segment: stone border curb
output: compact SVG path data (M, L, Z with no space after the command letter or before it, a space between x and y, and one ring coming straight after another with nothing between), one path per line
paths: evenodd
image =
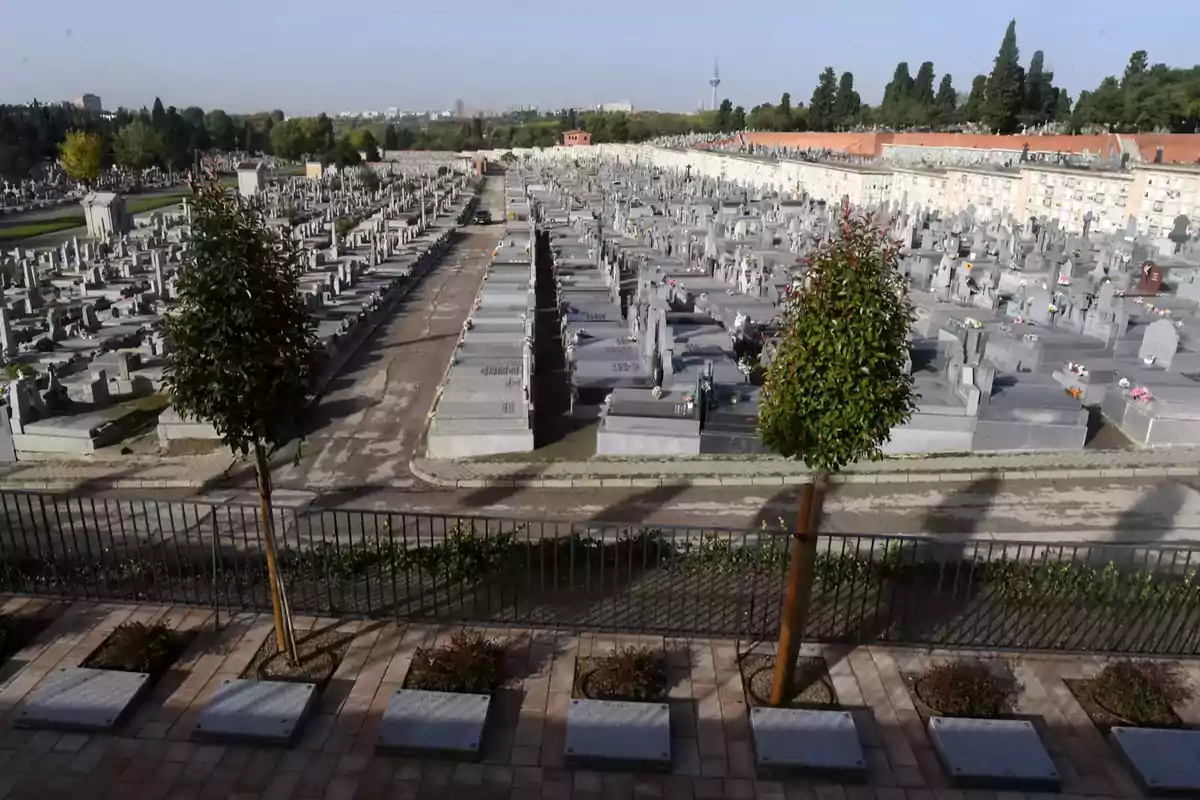
M485 479L446 479L418 466L418 458L409 463L412 474L424 482L436 487L452 489L508 488L564 489L569 488L651 488L663 486L722 487L734 488L801 485L811 481L807 473L787 475L687 475L669 476L542 478L519 476ZM1148 477L1200 477L1200 465L1191 466L1051 469L1043 468L1010 468L1002 470L942 471L898 470L894 472L864 473L849 472L833 476L831 482L837 484L862 484L883 485L894 484L965 483L994 477L1003 480L1063 480Z

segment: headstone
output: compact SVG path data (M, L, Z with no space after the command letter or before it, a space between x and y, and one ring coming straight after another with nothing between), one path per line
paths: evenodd
M1153 359L1154 366L1160 367L1165 370L1170 370L1173 360L1179 348L1179 333L1173 322L1166 319L1159 319L1147 326L1138 354L1139 360Z

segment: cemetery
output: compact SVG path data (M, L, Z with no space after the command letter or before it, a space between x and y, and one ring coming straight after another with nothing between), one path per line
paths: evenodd
M846 198L724 177L732 168L675 167L679 153L644 147L632 159L624 149L566 148L526 159L508 172L510 217L533 218L530 232L506 230L492 272L451 369L452 398L466 398L468 377L511 368L489 385L528 399L531 386L553 383L570 396L568 416L595 429L594 455L624 457L763 453L755 425L763 372L773 357L782 299L804 280L803 259L834 234ZM912 420L892 433L887 454L1083 449L1105 425L1138 448L1200 444L1200 315L1200 247L1189 218L1181 213L1170 230L1150 229L1133 216L1115 232L1090 209L1082 210L1078 227L1035 216L1019 217L969 205L949 213L880 192L877 200L851 206L894 240L917 317L911 329L911 372L920 399ZM468 412L444 396L445 419L432 422L429 458L460 458L529 450L550 415L499 397L488 422L482 396ZM512 309L513 320L531 309L534 295L545 280L552 283L559 327L566 370L539 373L531 358L517 365L516 344L494 345L498 303ZM475 432L516 430L526 437L449 446L443 434L454 427ZM539 272L531 239L548 245L549 272ZM706 163L743 157L708 154ZM449 422L465 413L471 422Z
M44 249L16 248L0 256L4 294L0 300L0 347L4 358L3 391L9 419L0 429L0 463L9 463L27 453L86 455L156 431L154 446L168 452L181 443L216 443L216 433L209 424L179 418L161 393L163 368L170 344L162 335L162 316L171 306L177 270L188 259L190 208L186 199L174 208L138 215L127 214L119 192L92 192L82 199L90 234ZM464 163L450 155L417 154L415 158L372 165L380 181L368 187L359 174L327 175L318 180L293 177L270 181L261 163L242 164L237 191L262 206L272 226L297 242L306 267L301 289L323 347L323 364L313 393L317 393L392 308L409 283L437 260L474 197L473 179L459 169Z

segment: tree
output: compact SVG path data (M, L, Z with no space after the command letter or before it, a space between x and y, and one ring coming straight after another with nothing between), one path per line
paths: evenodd
M233 121L225 111L216 109L207 113L204 121L213 147L222 151L232 151L238 147L238 136L237 129Z
M892 127L900 127L906 120L913 92L913 83L907 62L899 62L895 70L892 81L886 86L880 108L880 115L884 123Z
M912 98L923 109L930 109L934 102L934 80L935 74L933 61L925 61L920 66L913 84L913 91Z
M270 140L273 153L282 158L293 161L302 159L306 154L313 152L312 141L305 120L293 119L284 122L273 127L270 134Z
M939 125L946 125L955 121L957 106L957 95L952 82L952 76L947 73L941 79L934 103L935 112L934 117Z
M733 109L732 102L727 98L721 102L716 115L716 127L717 131L721 132L729 130Z
M385 151L390 150L396 150L400 149L398 133L394 124L389 123L384 129L382 146Z
M410 128L402 128L397 133L397 149L405 150L412 149L416 142L416 135Z
M1007 28L988 80L982 111L983 121L988 127L1002 134L1010 134L1017 130L1019 118L1025 101L1025 87L1024 72L1019 62L1019 52L1016 39L1015 20L1011 20Z
M164 131L166 120L166 112L161 98L156 97L152 108L151 117L151 123L155 129L159 131L160 133Z
M103 143L99 134L86 132L79 130L73 130L68 132L60 148L60 160L64 170L72 179L86 184L96 179L100 173Z
M1146 72L1148 65L1148 53L1144 50L1138 50L1132 54L1126 67L1120 84L1122 89L1126 89L1139 77Z
M735 107L731 116L730 126L733 131L743 131L746 127L746 112L743 106L740 105Z
M339 169L343 169L360 164L362 160L359 152L346 137L336 140L334 146L321 155L321 162L324 167L333 164Z
M792 109L790 93L784 92L781 97L780 103L776 108L776 129L780 131L789 131L793 129L792 118L793 109Z
M360 149L365 155L366 162L379 162L381 159L377 142L370 130L365 130L362 135L360 143Z
M278 651L296 660L296 646L278 563L272 511L272 492L268 450L286 441L305 406L317 352L316 329L298 289L303 269L294 241L271 230L261 210L214 185L199 187L193 204L190 257L177 278L177 301L165 318L165 333L172 345L162 379L179 414L210 423L226 446L243 455L253 453L258 483L261 519L272 597Z
M833 105L834 123L836 127L850 127L857 123L862 104L860 96L854 87L854 75L848 71L841 74Z
M909 420L916 406L912 378L906 366L909 358L907 337L915 315L907 293L907 287L898 270L899 250L868 222L844 209L839 234L808 259L803 288L789 293L785 299L781 342L767 370L759 410L759 432L763 443L786 458L801 459L813 473L812 481L804 486L799 497L796 531L792 539L772 700L778 706L791 687L801 637L806 624L817 545L817 530L828 477L859 460L880 458L893 428Z
M114 153L119 164L134 170L142 170L151 166L161 158L163 149L162 138L156 130L139 119L135 119L120 129L114 141Z
M986 96L987 86L987 75L977 75L973 80L971 90L961 112L961 118L967 122L980 123L983 111L983 104Z
M809 106L808 119L809 130L825 131L833 129L836 125L835 112L835 106L837 91L837 77L832 67L826 67L820 74L817 86L814 90Z
M377 191L381 183L379 176L373 168L363 165L358 168L358 176L360 181L367 190L372 192Z

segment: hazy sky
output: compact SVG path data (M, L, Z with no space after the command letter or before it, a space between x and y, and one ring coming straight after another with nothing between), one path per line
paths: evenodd
M282 108L289 114L380 108L452 108L456 97L477 108L586 106L609 101L629 101L639 108L691 109L707 97L714 55L720 58L722 96L748 108L791 91L794 100L807 103L822 67L852 71L865 101L877 102L898 61L909 60L914 76L921 60L933 60L939 76L949 70L959 91L968 89L973 75L989 70L1009 18L1015 16L1023 64L1037 48L1073 96L1108 74L1120 74L1132 50L1147 49L1151 61L1190 66L1200 58L1193 33L1200 29L1200 3L1168 0L1146 7L1123 0L1010 0L1006 2L859 0L724 2L716 0L602 0L574 5L543 0L451 0L435 4L409 0L207 0L198 4L165 0L0 0L0 102L70 99L85 91L101 95L105 108L149 106L157 94L168 105L247 111Z

